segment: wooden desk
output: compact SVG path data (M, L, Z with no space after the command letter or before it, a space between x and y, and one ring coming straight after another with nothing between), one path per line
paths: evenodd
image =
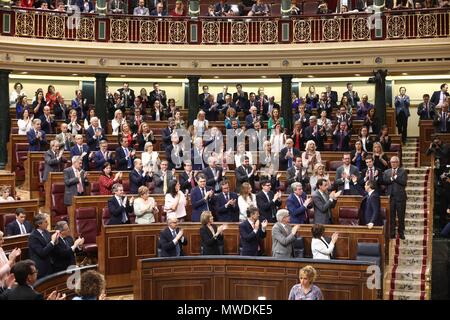
M99 271L106 275L108 292L121 293L129 292L132 287L132 283L136 281L137 273L137 263L139 259L152 258L157 256L157 244L160 232L167 224L156 223L145 225L129 225L107 226L103 227L100 235L97 239ZM327 225L325 235L328 236L337 231L340 235L336 248L336 259L349 260L356 259L357 242L378 242L384 249L384 236L382 227L375 227L370 230L362 226L345 226ZM184 248L185 256L200 255L200 223L182 223L181 226L188 241L188 245ZM225 244L224 251L225 255L239 255L239 223L229 223L229 227L225 233ZM305 238L305 256L311 256L310 246L311 240L311 225L301 225L298 234ZM267 227L267 234L264 244L267 253L271 255L271 234L272 224ZM382 250L382 265L384 262L384 250Z
M28 247L28 238L29 234L25 234L27 235L19 235L7 237L4 237L4 242L2 246L3 250L4 248L5 253L10 253L13 249L17 248L21 249L21 256L17 258L17 261L22 260L28 259L29 258Z
M6 185L4 186L10 186L11 194L11 196L16 197L16 180L15 173L1 173L0 176L0 186Z
M292 287L298 283L298 273L301 268L307 265L312 265L319 273L315 284L320 287L325 300L377 300L377 289L368 289L366 284L369 274L366 272L371 263L358 261L320 261L309 259L288 259L279 260L266 257L207 257L159 258L138 260L137 278L134 282L134 299L146 300L257 300L259 296L263 296L270 300L286 300Z

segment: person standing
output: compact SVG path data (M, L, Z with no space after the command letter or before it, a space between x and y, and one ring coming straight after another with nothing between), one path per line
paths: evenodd
M212 213L209 211L204 211L201 215L200 219L202 226L200 229L201 243L202 251L202 255L218 255L223 254L224 240L223 231L229 227L225 224L218 226L214 224L214 219Z
M159 245L161 249L161 257L176 257L184 255L183 250L183 246L187 244L187 239L183 236L184 232L183 229L177 227L178 221L177 217L174 215L169 215L167 219L168 226L161 231L160 236Z
M400 94L395 97L395 106L397 123L397 127L399 132L402 136L402 140L403 144L406 143L407 133L407 127L408 117L410 116L410 112L409 108L410 104L410 98L406 94L406 87L400 87Z
M309 265L302 268L299 272L299 277L300 283L293 286L290 292L289 296L289 300L323 300L323 295L321 291L317 286L313 284L316 278L317 274L316 270L311 266Z
M390 198L390 239L395 238L396 217L398 220L398 234L401 239L405 239L404 233L405 225L405 213L407 196L406 192L407 178L407 173L405 169L400 167L400 161L397 156L393 156L390 161L391 165L391 168L383 172L383 182L387 187L387 194Z
M328 184L327 180L323 179L319 179L317 183L317 190L312 193L312 197L314 206L314 223L319 224L332 224L331 213L331 208L334 208L336 204L337 198L341 195L341 191L337 192L333 191L328 195Z
M242 247L241 256L254 256L261 255L261 248L260 244L261 240L266 237L266 228L268 223L267 220L260 222L259 217L259 209L251 205L247 210L247 220L243 221L239 226L240 234L240 243Z
M289 224L290 220L289 211L285 209L280 209L276 214L277 221L274 225L272 229L272 256L276 258L290 258L294 257L294 243L296 239L296 235L300 225L296 224L293 228Z

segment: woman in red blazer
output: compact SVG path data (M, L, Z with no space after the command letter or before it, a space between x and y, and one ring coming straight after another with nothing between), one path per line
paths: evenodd
M109 162L105 162L102 171L102 173L99 178L99 191L101 195L112 195L112 186L117 183L122 183L122 172L117 172L113 177L112 172L111 165Z

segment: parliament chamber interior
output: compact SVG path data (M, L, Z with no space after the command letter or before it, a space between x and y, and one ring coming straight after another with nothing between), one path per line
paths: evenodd
M0 13L0 300L360 300L437 300L449 298L450 236L450 123L448 83L450 79L450 2L442 0L199 0L1 0Z

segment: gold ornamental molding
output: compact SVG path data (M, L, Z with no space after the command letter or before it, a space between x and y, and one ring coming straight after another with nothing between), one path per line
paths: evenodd
M129 37L128 26L128 19L111 19L110 36L112 41L128 41Z
M57 15L52 16L48 15L46 20L47 24L46 25L46 36L49 38L64 38L65 36L65 20L63 16Z
M352 27L352 39L355 40L370 40L370 33L369 20L366 18L360 18L362 17L353 19Z
M81 18L80 21L77 31L77 39L84 40L95 40L95 19L93 18Z
M34 36L35 32L35 13L31 12L22 12L16 11L16 35L19 36Z
M202 25L202 42L205 43L219 43L220 41L220 26L218 21L207 21L209 22L204 22Z
M341 23L342 19L340 18L336 18L338 19L327 19L323 21L322 30L323 35L323 39L326 41L340 41L341 39Z
M437 17L436 15L428 14L418 15L417 30L419 38L420 37L432 37L437 36Z
M171 21L169 25L169 39L171 43L184 43L186 42L187 34L187 25L185 21Z
M391 15L387 16L387 38L405 38L406 36L406 16L389 16Z
M237 21L232 23L231 30L231 37L232 43L246 43L248 40L249 35L248 26L249 25L244 22L240 21Z
M293 38L294 36L294 42L307 42L311 41L311 20L296 20L294 24L294 33Z
M140 41L143 42L155 42L157 41L158 27L157 22L155 21L141 21L140 26Z
M260 24L260 34L261 42L267 43L271 43L278 42L278 22L277 20L275 21L262 21Z

